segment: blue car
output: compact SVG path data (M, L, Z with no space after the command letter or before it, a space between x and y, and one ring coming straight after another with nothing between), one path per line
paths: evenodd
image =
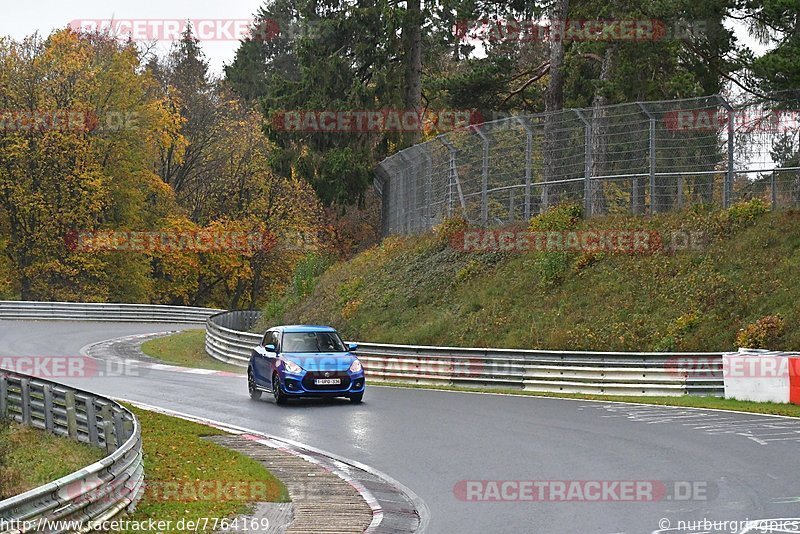
M271 392L277 404L284 404L289 398L312 397L346 397L356 404L362 401L365 389L365 375L360 361L352 354L357 348L356 344L345 344L335 329L325 326L291 325L271 328L264 335L259 345L252 351L248 367L248 391L251 399L259 400L263 392Z

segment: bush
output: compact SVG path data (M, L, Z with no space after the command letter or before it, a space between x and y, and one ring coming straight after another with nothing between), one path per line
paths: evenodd
M469 228L469 221L461 215L455 215L444 219L441 223L434 228L434 232L444 241L448 242L459 233Z
M723 220L728 223L734 228L741 228L749 226L755 222L757 218L764 214L769 212L770 208L766 202L760 199L752 199L752 200L736 203L722 213Z
M529 224L530 231L565 230L570 230L575 228L581 220L583 213L583 207L579 204L572 203L570 204L560 204L549 208L543 213L532 218Z
M764 349L775 347L779 341L785 330L785 323L783 318L779 315L768 315L760 319L754 323L749 324L737 333L736 340L738 346L744 348Z

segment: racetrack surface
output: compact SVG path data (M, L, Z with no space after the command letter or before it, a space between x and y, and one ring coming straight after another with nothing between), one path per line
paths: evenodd
M368 387L363 405L352 405L347 401L299 401L280 408L269 400L249 401L243 377L181 373L167 370L140 369L137 376L96 377L56 379L105 395L132 400L256 430L316 447L373 466L411 488L426 502L432 514L428 532L451 533L539 532L544 533L637 533L657 531L666 517L674 528L681 521L710 519L722 521L800 516L800 469L797 458L800 451L800 421L779 418L676 408L657 408L583 401L375 387ZM672 481L692 482L710 496L686 501L662 499L656 502L469 502L459 500L453 490L463 480L654 481L674 487ZM135 334L180 329L187 325L103 323L52 321L0 321L0 356L75 356L88 343Z

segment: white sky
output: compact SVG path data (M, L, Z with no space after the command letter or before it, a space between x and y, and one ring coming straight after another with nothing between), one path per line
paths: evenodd
M94 0L6 0L4 12L0 20L0 35L20 39L37 31L45 36L54 29L67 26L71 21L102 20L194 20L214 21L215 25L222 28L224 23L215 21L245 20L250 19L264 1L257 0ZM211 71L220 75L224 64L230 64L239 42L235 39L207 40L201 42L202 48L209 60ZM759 53L765 49L748 37L745 25L737 24L734 28L740 40L747 43ZM168 49L170 42L160 40L157 50L162 53Z

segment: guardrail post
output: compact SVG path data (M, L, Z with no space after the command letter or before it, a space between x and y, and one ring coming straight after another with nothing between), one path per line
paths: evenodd
M102 421L103 435L106 449L109 454L113 452L116 448L113 430L114 421L111 411L110 406L106 405L101 408L100 414Z
M54 430L53 396L52 386L49 384L45 384L43 389L44 399L44 410L45 430L48 432L53 432Z
M88 436L89 444L97 446L100 444L97 426L97 415L93 397L88 397L85 402Z
M114 432L116 447L120 447L125 441L126 438L124 428L124 420L122 412L115 412L113 415Z
M27 425L31 425L31 404L30 385L30 381L27 377L20 380L21 398L21 404L22 424Z
M0 372L0 418L6 418L8 413L8 381L6 375Z
M74 391L70 390L65 393L65 405L67 429L67 433L69 438L74 440L78 440L77 416L76 411L76 403Z

